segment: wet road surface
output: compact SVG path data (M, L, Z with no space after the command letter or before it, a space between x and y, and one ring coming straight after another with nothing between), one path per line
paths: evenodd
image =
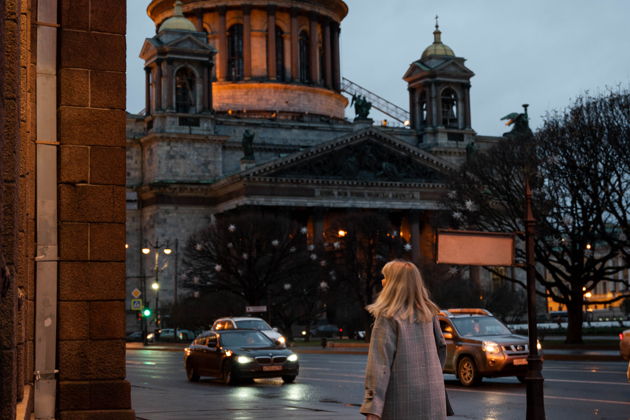
M364 370L367 357L363 355L325 354L300 354L300 374L294 384L284 385L280 379L255 380L252 384L227 386L205 377L198 383L188 383L183 367L183 352L144 350L127 350L127 379L131 382L133 406L139 419L156 420L203 419L284 419L364 419L357 411L362 401ZM585 419L630 420L630 386L625 377L626 365L622 362L575 362L547 361L544 366L545 388L545 407L548 420L561 419L580 420ZM512 377L491 379L485 378L481 386L473 388L463 388L452 375L445 375L449 396L456 414L452 419L507 420L526 418L525 386Z

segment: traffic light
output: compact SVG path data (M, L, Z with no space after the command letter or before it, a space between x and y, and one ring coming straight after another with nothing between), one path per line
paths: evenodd
M145 307L141 312L142 312L142 316L146 318L150 317L152 315L152 311L149 307Z

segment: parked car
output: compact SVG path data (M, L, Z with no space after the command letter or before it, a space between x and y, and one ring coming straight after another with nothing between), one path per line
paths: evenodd
M129 333L126 337L126 341L129 342L143 342L142 333L142 331L136 331ZM147 336L147 342L153 342L154 338L154 334L152 333L148 333Z
M528 342L528 337L514 334L488 311L483 309L450 309L439 313L438 317L441 329L447 344L447 353L444 373L454 373L465 387L479 384L483 377L496 377L515 376L523 383L527 369L527 359L529 351Z
M331 324L322 324L318 325L310 330L311 337L316 337L333 338L341 335L342 333L337 325Z
M630 329L624 331L619 334L620 342L620 353L623 358L629 362L627 372L627 380L630 381Z
M284 383L293 383L299 372L298 356L286 348L278 346L262 332L255 330L229 329L217 331L207 331L198 336L189 347L185 348L184 359L184 364L188 380L193 382L198 381L201 376L209 376L219 378L226 384L235 384L244 379L281 377Z
M229 318L221 318L216 320L213 324L211 329L214 331L222 331L236 329L254 329L260 331L278 345L286 346L286 338L278 332L277 328L272 328L266 321L261 318L253 317L231 317Z

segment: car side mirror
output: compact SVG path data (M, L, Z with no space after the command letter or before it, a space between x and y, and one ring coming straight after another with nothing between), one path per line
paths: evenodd
M449 332L443 332L443 335L444 339L453 339L453 333Z
M272 331L278 332L278 328L276 327L271 328L274 330Z

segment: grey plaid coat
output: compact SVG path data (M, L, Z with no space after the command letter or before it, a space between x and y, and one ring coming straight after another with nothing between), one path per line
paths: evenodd
M390 318L378 317L374 325L369 350L366 372L364 401L359 412L363 414L374 414L380 416L382 420L435 420L446 419L446 406L444 380L442 370L446 352L446 345L436 317L432 322L419 323Z

